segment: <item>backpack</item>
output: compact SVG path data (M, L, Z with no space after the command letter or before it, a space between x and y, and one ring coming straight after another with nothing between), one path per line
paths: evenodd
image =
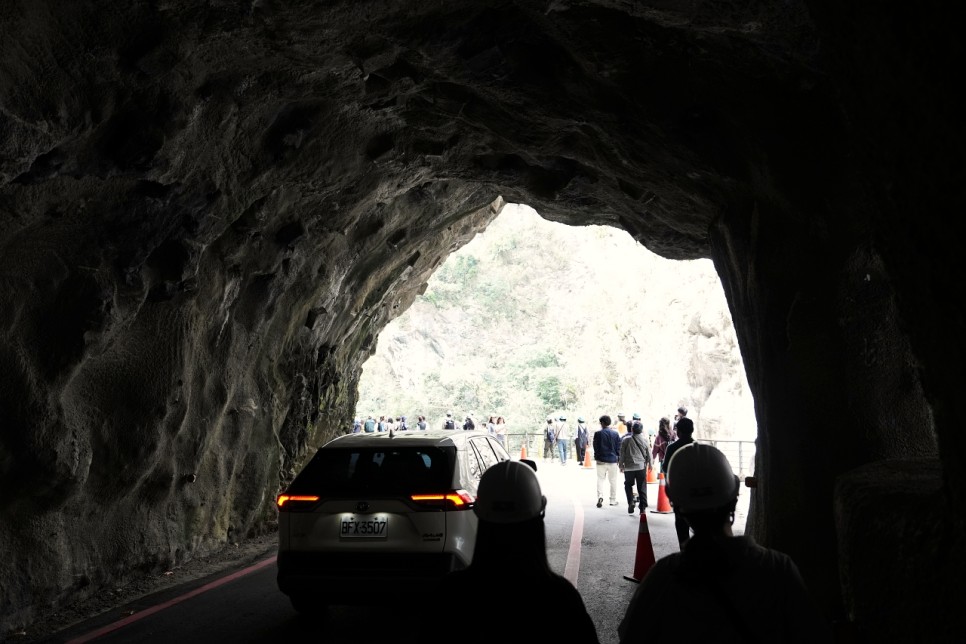
M444 424L444 429L455 429L455 422L451 419L447 419Z
M548 425L546 432L546 439L551 442L556 441L556 431L554 425Z
M474 430L475 428L475 424L472 420L472 419L467 418L464 424L463 428L466 430Z

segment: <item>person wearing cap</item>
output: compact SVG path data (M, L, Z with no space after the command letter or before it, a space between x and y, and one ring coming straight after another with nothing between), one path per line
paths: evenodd
M676 451L694 442L693 436L694 428L693 421L686 417L681 417L678 422L677 427L679 438L669 445L665 454L665 459L662 461L661 470L665 477L665 485L669 479L668 468L671 460ZM688 523L682 515L678 514L677 509L673 507L673 501L671 501L672 507L675 511L675 528L679 545L683 548L684 544L690 536L690 528Z
M682 552L663 557L649 570L634 593L618 629L619 643L644 642L673 642L677 644L720 642L825 644L832 641L830 628L810 598L795 563L784 553L757 545L750 536L733 536L732 528L740 484L724 454L710 445L689 443L671 455L666 486L669 499L689 523L695 533ZM654 619L653 608L660 605L660 619Z
M618 419L616 425L614 429L622 436L627 432L627 427L625 415L624 413L618 413Z
M578 466L583 466L587 447L589 440L589 432L584 417L578 416L577 420L576 433L574 441Z
M502 461L486 470L480 481L473 510L478 518L478 530L472 562L467 568L446 574L438 586L440 606L451 606L454 599L473 610L493 603L494 596L499 596L501 605L509 608L496 615L474 620L463 611L450 608L432 612L432 631L439 642L457 640L463 643L528 642L536 638L557 642L598 643L596 629L579 593L570 581L551 570L547 557L544 517L547 500L541 491L538 479L532 467L520 461ZM539 635L535 637L534 607L547 607L553 607L538 624Z
M558 422L556 428L556 448L562 465L566 465L567 459L570 452L570 429L565 415L559 415Z

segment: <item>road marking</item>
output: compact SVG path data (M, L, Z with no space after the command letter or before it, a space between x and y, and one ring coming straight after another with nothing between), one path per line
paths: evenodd
M564 577L577 587L578 574L579 570L582 537L584 518L583 506L574 497L573 502L575 515L569 549L564 573Z
M167 601L148 608L117 621L68 641L66 644L83 644L164 610L170 607L249 574L274 563L278 557L274 555L253 565L221 578L217 579L191 591Z

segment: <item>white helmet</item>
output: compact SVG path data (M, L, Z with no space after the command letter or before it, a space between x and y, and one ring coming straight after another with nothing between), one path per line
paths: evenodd
M668 463L666 479L666 489L668 497L678 511L689 512L722 508L737 499L740 488L739 478L735 475L725 455L715 447L695 442L676 450Z
M542 515L546 505L546 497L542 495L539 483L535 473L531 467L518 461L503 461L489 468L481 477L474 509L480 519L488 522L505 524L522 522Z

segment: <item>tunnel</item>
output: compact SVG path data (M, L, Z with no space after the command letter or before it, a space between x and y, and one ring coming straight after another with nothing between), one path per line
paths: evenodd
M611 225L666 259L712 258L726 293L756 406L758 444L748 529L758 542L790 554L829 620L868 641L949 641L961 618L966 538L966 447L956 406L963 388L964 299L955 222L964 211L963 103L955 89L963 57L956 10L893 3L672 1L360 2L181 0L131 2L15 0L0 10L0 548L0 632L141 571L177 564L274 527L274 497L316 447L335 436L354 414L359 372L386 323L407 308L445 258L486 227L508 202L530 204L549 220L576 226Z

